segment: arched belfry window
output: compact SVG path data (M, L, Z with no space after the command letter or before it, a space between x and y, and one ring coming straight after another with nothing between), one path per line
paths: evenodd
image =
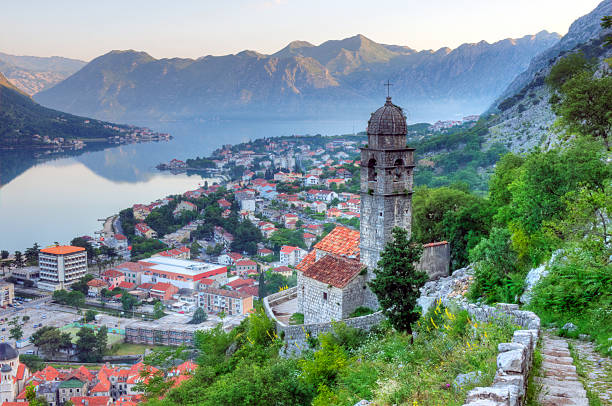
M394 163L394 181L400 181L402 177L404 163L402 159L396 159Z
M368 162L368 181L376 181L377 179L377 175L375 167L376 165L376 160L372 157Z

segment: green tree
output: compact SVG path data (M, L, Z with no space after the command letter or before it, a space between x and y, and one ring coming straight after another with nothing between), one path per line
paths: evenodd
M416 301L420 294L419 289L427 280L427 274L416 269L415 265L419 262L422 252L422 246L409 240L407 231L396 226L392 231L392 239L386 244L377 267L374 271L376 277L370 284L371 291L376 295L384 313L396 330L412 333L411 325L419 318L420 314L416 308Z
M67 298L66 304L70 306L72 306L78 309L84 306L85 302L85 296L82 292L78 291L72 291L68 293Z
M90 322L94 320L95 320L95 316L97 315L97 312L93 310L87 310L84 317L86 322Z
M124 311L131 311L136 304L138 303L138 299L134 296L128 293L123 293L121 297L121 301L122 307Z
M470 294L472 298L484 297L488 303L501 302L515 302L523 287L523 275L517 270L517 254L511 247L511 233L506 228L493 228L488 238L481 241L470 253L470 260L474 265L475 269L474 280L470 288Z
M17 267L22 267L26 264L25 263L22 253L20 251L16 251L14 257L15 255L15 259L14 262Z
M32 247L28 248L25 252L25 256L27 265L30 266L37 266L38 264L38 257L40 248L38 244L34 243Z
M156 319L158 319L164 316L165 315L164 308L163 304L159 301L154 304L154 310L153 317Z
M607 76L595 79L589 70L576 75L563 84L560 91L562 96L560 102L554 106L555 112L561 116L560 123L570 131L602 140L608 150L610 150L609 139L612 129L612 76Z
M23 331L22 326L19 322L18 318L14 317L12 321L9 322L9 325L11 325L11 327L9 331L9 338L13 339L16 341L20 340L23 336Z
M207 315L203 308L199 307L195 310L193 317L189 323L190 324L200 324L206 321L207 319Z
M32 373L42 370L45 366L43 359L38 356L34 354L20 354L19 357L19 361L25 364Z
M31 339L32 343L46 354L53 356L62 350L70 348L72 344L70 334L68 333L62 333L57 327L45 326L33 332Z
M546 79L546 83L555 90L560 90L565 83L578 74L583 72L589 69L589 64L588 62L582 53L573 53L561 59L552 67L550 72Z
M76 237L71 240L70 245L85 248L87 255L88 261L91 262L95 257L95 250L89 241L82 237Z
M29 405L30 406L47 406L48 404L46 398L41 396L37 397L36 395L37 393L34 387L34 385L30 385L26 387L26 399Z
M0 259L4 260L8 258L9 256L9 252L5 250L1 250L3 251L0 251Z
M265 273L263 270L259 272L258 296L262 300L267 294L265 282Z
M97 343L97 338L95 332L91 329L87 327L81 327L77 333L78 338L76 344L77 353L80 361L85 362L100 362Z
M88 294L89 287L88 287L87 283L94 279L93 275L89 274L86 274L77 281L75 282L71 285L71 289L75 291L78 291L86 295Z
M200 255L202 248L202 247L199 243L195 242L191 244L191 249L190 247L191 253L191 257L194 258L198 258Z
M167 348L157 349L145 356L143 362L146 367L142 369L141 374L142 380L135 386L135 390L143 393L144 399L157 399L163 397L170 389L175 384L173 380L167 378L168 372L175 368L177 360L185 360L187 357L187 352L183 346L176 348Z

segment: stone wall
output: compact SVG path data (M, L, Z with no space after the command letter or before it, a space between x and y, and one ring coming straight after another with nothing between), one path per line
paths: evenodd
M523 311L515 304L498 304L494 306L469 303L463 296L472 277L472 269L468 267L455 271L451 276L433 281L427 282L421 290L421 296L417 301L425 313L432 304L439 300L446 306L454 306L466 310L472 319L482 322L498 322L509 321L523 328L522 330L516 330L510 343L502 343L498 345L497 371L492 385L488 387L477 387L468 393L464 406L486 405L491 406L520 406L524 404L528 379L533 363L533 355L538 341L540 330L540 319L535 313L528 311Z
M447 241L427 244L423 245L423 252L419 264L417 265L417 269L426 272L430 279L437 279L441 277L449 276L450 264L450 245Z
M263 301L264 309L269 318L275 321L277 333L285 342L285 346L282 351L282 356L299 356L305 350L309 348L308 341L308 337L317 337L319 334L331 331L335 323L343 323L352 327L367 330L380 323L384 318L383 312L377 312L369 315L353 318L341 320L337 322L314 323L299 325L288 325L277 319L272 310L274 306L297 297L298 292L296 287L265 297Z

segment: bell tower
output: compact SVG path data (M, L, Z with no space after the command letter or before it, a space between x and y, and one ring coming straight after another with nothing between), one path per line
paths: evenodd
M406 229L410 234L412 210L411 204L414 166L413 157L414 149L406 147L406 119L401 108L391 103L391 97L387 97L385 104L371 115L367 128L368 144L361 151L361 186L360 262L367 266L367 280L375 279L374 270L377 266L381 253L390 237L392 229L397 226ZM364 305L375 309L379 306L375 296L368 288Z

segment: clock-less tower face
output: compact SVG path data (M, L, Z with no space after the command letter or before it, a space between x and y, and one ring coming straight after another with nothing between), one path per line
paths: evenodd
M367 128L368 143L361 151L361 214L360 237L360 260L368 269L368 280L375 278L373 271L377 266L380 255L391 235L392 228L398 226L410 232L412 211L411 204L413 181L413 149L406 146L406 121L402 109L391 102L391 98L387 97L385 105L372 114ZM368 290L366 297L366 306L373 308L378 306L375 296Z

